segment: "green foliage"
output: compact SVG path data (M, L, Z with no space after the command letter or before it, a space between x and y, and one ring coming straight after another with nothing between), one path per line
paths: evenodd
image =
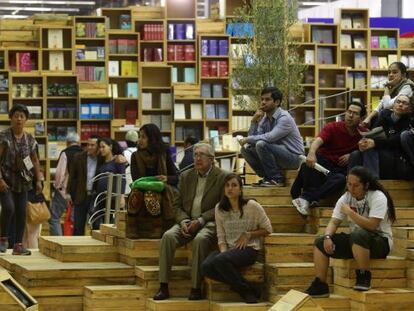
M237 23L253 23L254 36L241 38L240 43L245 43L239 50L239 59L233 65L231 92L235 96L236 104L243 109L250 110L256 110L259 103L260 93L263 87L271 85L276 86L283 92L285 99L289 96L302 93L301 83L305 67L298 53L299 44L292 44L293 40L289 32L290 27L297 22L297 0L250 0L237 10L232 22ZM240 95L246 95L252 100L247 100L246 96Z

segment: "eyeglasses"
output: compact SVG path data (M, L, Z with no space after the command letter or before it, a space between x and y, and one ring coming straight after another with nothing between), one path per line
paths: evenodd
M210 155L206 153L194 153L193 156L194 159L199 158L205 159L207 158L211 158L211 155Z
M406 106L410 105L410 102L397 99L395 102L397 104L402 104Z

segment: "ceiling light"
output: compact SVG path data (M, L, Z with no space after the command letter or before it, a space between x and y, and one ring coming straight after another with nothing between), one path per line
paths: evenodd
M315 6L327 4L329 2L300 2L299 5L304 6Z
M13 11L17 10L24 11L45 12L77 12L81 11L77 8L61 8L41 7L1 7L0 5L0 12L1 10L6 11Z
M36 4L57 5L84 5L93 6L97 3L94 1L57 1L53 0L49 1L45 0L0 0L0 3L17 4Z
M20 19L27 18L30 16L24 15L2 15L1 14L0 19Z

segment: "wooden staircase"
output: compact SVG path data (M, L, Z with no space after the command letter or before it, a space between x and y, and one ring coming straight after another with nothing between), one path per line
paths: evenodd
M125 231L125 215L121 213L115 225L103 225L90 236L80 237L41 237L39 251L34 251L32 256L25 257L13 256L9 252L0 258L0 266L9 271L39 303L39 310L86 311L133 310L212 310L216 311L253 310L266 310L292 288L303 292L314 278L314 269L312 257L313 242L317 234L305 233L310 223L321 234L330 219L337 197L322 201L320 207L312 209L312 215L306 218L300 216L291 204L290 188L258 188L246 186L244 190L245 196L255 198L263 205L271 221L275 233L264 239L264 261L242 271L248 281L263 284L263 302L251 305L240 302L241 298L224 284L208 279L204 281L204 291L207 299L200 301L187 301L191 285L190 278L191 246L179 248L176 253L170 286L170 293L173 298L166 301L153 301L152 297L158 288L159 239L127 239ZM384 185L390 192L395 204L398 218L393 227L395 246L391 257L385 260L374 260L372 264L373 282L374 289L364 293L353 291L355 265L352 260L333 260L328 275L328 281L332 294L330 298L313 299L324 310L341 311L358 310L409 310L414 303L414 208L413 183L402 181L383 181ZM288 184L292 183L295 173L291 171L287 173ZM0 310L6 310L6 302L0 296ZM346 222L339 231L348 231Z

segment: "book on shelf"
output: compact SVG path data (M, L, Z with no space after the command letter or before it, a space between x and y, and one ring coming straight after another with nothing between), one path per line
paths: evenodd
M39 155L39 159L41 160L46 159L46 145L44 144L38 144L37 146Z
M76 37L85 37L86 35L86 24L82 22L77 22L75 25L75 31Z
M118 98L118 85L115 83L111 83L113 84L108 84L108 96L114 98Z
M20 52L18 53L17 54L17 60L20 73L21 72L28 72L34 70L34 59L31 52Z
M355 35L354 37L353 35L353 47L356 49L365 49L366 47L366 42L364 37L362 36Z
M223 86L224 85L215 83L213 84L212 85L212 97L215 98L222 98L224 97Z
M388 63L389 65L393 63L398 61L398 57L397 54L388 54L387 59L388 57Z
M177 120L181 120L186 119L185 106L185 104L181 103L175 103L174 106L174 119Z
M178 79L178 68L176 67L172 67L171 70L171 79L172 83L176 83L179 82Z
M142 115L141 116L141 121L140 119L141 123L139 124L143 125L146 124L151 123L151 115L148 115L144 114Z
M352 47L352 36L349 34L341 34L340 37L340 43L341 49L351 49Z
M364 52L355 52L354 55L354 67L357 69L366 69L367 65L366 60L366 53Z
M87 49L84 51L84 59L87 60L96 60L98 59L98 55L97 50L93 50Z
M191 67L185 67L184 70L184 82L189 83L195 83L195 68Z
M335 86L339 88L345 87L345 75L341 73L339 73L335 75Z
M190 106L191 119L195 120L199 120L203 119L202 108L202 104L198 103L192 103Z
M332 64L334 63L333 56L333 49L328 47L319 47L317 51L318 59L318 64Z
M48 29L48 48L60 49L63 48L63 30L61 29Z
M118 52L118 47L117 40L115 39L110 39L108 40L109 48L109 53L112 54L117 54Z
M201 97L207 98L211 98L212 97L211 88L211 84L207 83L202 83L201 86Z
M384 70L388 69L388 64L387 57L383 57L382 56L378 57L379 65L379 69L384 69Z
M381 100L379 96L372 96L371 99L371 111L376 109L380 103Z
M351 89L354 88L354 76L353 72L348 72L347 75L347 87Z
M208 55L212 56L219 55L219 51L218 40L216 39L212 39L208 40Z
M161 115L151 115L151 123L155 124L160 130L162 126L161 125L162 121L161 123Z
M122 60L121 63L121 76L123 77L132 76L132 61L128 60Z
M9 87L9 80L7 75L0 73L0 91L5 92L3 91L8 91Z
M305 50L304 53L305 64L307 64L311 65L315 64L315 51L313 50Z
M206 113L205 111L206 115L206 119L210 119L211 120L216 118L215 109L215 105L213 104L206 104L205 107Z
M312 42L317 43L327 43L329 44L334 43L334 35L333 29L327 29L319 27L314 27L312 30Z
M366 87L366 77L365 73L355 72L354 75L354 88L357 89L365 89Z
M379 48L384 49L385 49L389 48L388 41L388 36L379 36Z
M407 55L401 55L400 60L406 67L410 67L409 64L409 59Z
M352 22L351 15L349 14L343 14L341 17L341 28L344 29L348 29L352 28Z
M397 47L397 45L396 38L393 37L389 37L388 40L388 48L392 49L396 49Z
M44 121L36 121L35 126L35 134L36 136L40 136L44 135L45 131Z
M361 15L357 14L352 16L352 28L357 29L361 28L365 28L366 27L363 16Z
M131 98L138 98L138 83L136 82L127 82L125 86L125 93L126 97Z
M136 54L137 52L137 40L135 39L128 39L127 42L127 53L130 54Z
M233 157L229 158L221 158L220 161L220 168L227 171L233 171L233 164L232 166L233 161Z
M105 37L106 27L105 28L105 23L96 23L96 32L95 36L98 38L102 38Z
M380 67L379 63L379 59L378 56L371 56L371 68L374 69L379 69Z
M209 139L215 151L220 149L220 140L219 131L215 129L211 129L208 131L209 137Z
M67 136L67 128L63 126L59 126L57 127L56 136L57 134L56 139L59 141L65 140Z
M121 14L119 17L119 27L120 29L129 30L131 29L131 15L127 14Z
M8 101L6 100L0 100L0 114L8 114Z
M108 64L108 73L110 77L120 76L119 75L119 61L110 60Z
M172 94L170 93L161 93L160 96L160 108L163 109L171 109L172 103Z
M120 54L127 54L128 52L128 40L126 39L117 39L117 53Z
M105 48L103 47L96 47L97 57L98 60L104 60L105 58Z
M172 120L171 115L161 115L161 126L160 130L163 131L169 131L171 130Z
M142 93L142 108L146 110L148 110L152 109L152 93Z
M80 45L75 45L76 53L76 60L84 60L85 58L85 52L86 46L82 44L78 44Z
M93 79L95 80L93 81L103 81L105 77L105 68L103 67L91 67L89 68L93 69L94 75Z
M371 48L379 48L379 37L377 36L371 36Z

